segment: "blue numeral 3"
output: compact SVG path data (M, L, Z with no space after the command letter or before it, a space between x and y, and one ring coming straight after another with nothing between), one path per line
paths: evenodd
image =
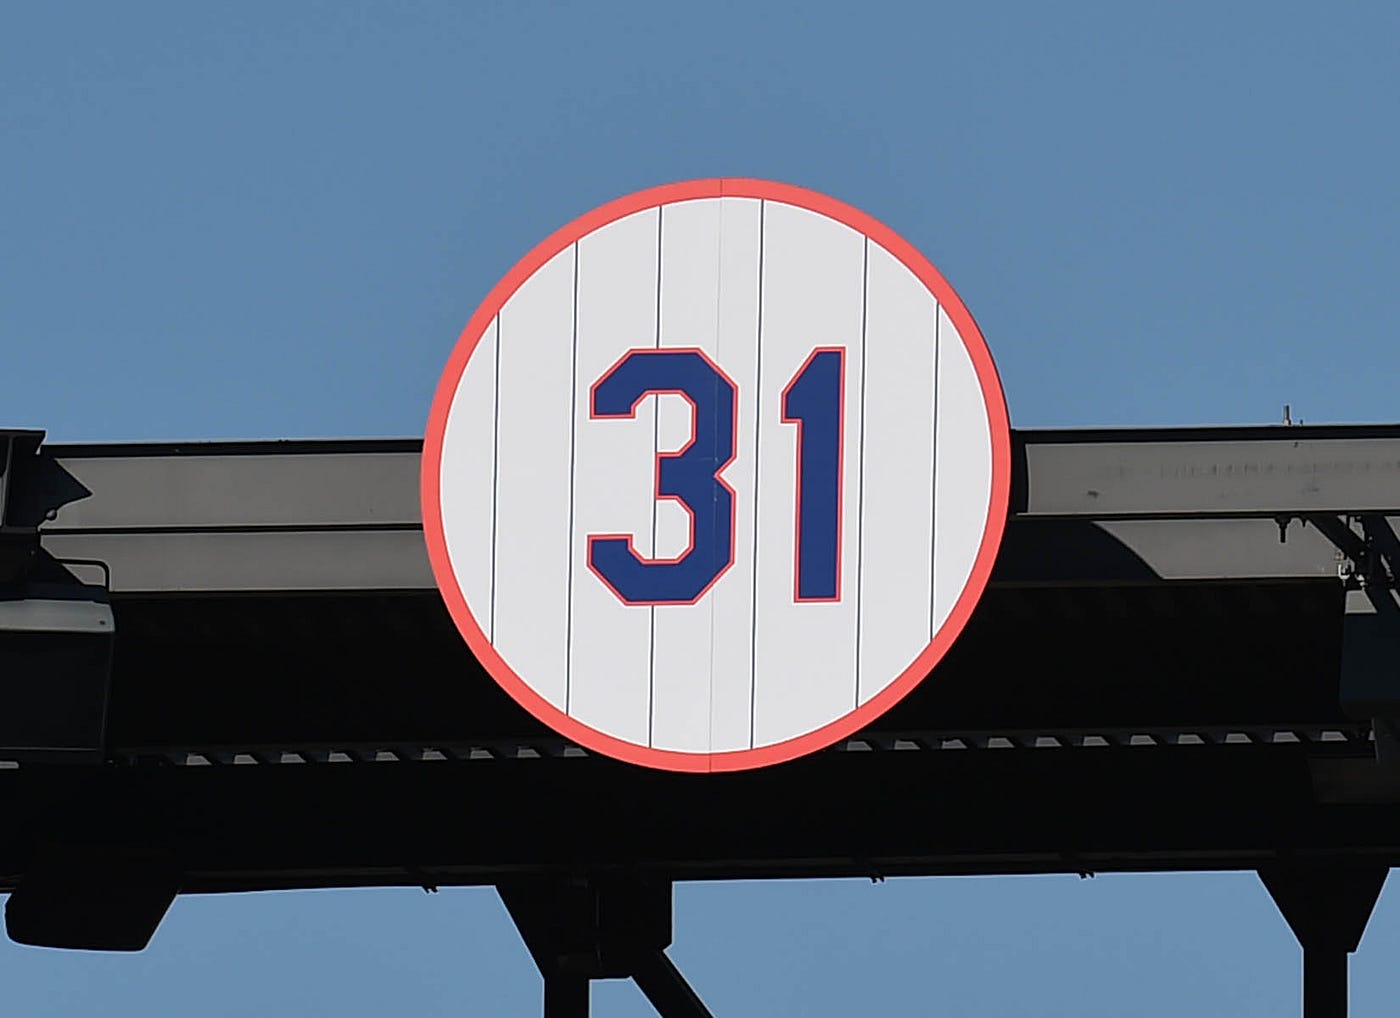
M737 391L734 383L698 349L665 348L632 350L595 383L590 394L591 415L596 418L634 418L638 406L649 395L676 394L685 398L692 407L692 438L680 451L658 454L656 464L656 498L675 500L689 515L691 534L688 548L674 559L652 559L638 554L629 535L589 535L588 565L627 604L688 604L699 600L734 561L734 493L720 475L735 457Z
M720 475L735 457L737 394L735 383L699 349L651 348L632 350L597 381L589 394L592 418L635 418L637 408L648 395L679 394L692 406L692 438L680 451L657 454L656 498L677 501L689 516L691 532L688 548L674 559L647 558L638 553L629 534L593 534L588 539L588 567L626 604L689 604L698 601L734 562L734 492ZM797 425L794 601L840 601L841 569L845 350L837 346L814 349L781 394L782 422Z

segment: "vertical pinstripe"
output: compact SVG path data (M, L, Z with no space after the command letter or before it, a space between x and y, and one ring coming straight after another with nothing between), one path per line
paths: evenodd
M492 366L499 348L498 315L483 337L483 370L464 375L457 387L457 398L463 410L451 423L455 441L480 433L491 434L491 442L467 443L469 454L463 457L458 469L442 488L442 498L449 511L475 516L487 514L494 520L496 458L495 447L498 402ZM472 597L486 607L484 622L488 630L493 626L495 591L495 539L490 527L453 533L449 549L455 568L461 572Z
M863 243L860 342L860 383L859 387L860 417L857 462L858 477L857 488L857 559L855 625L855 671L853 685L853 706L858 706L860 701L861 651L861 628L862 614L865 500L865 460L866 372L867 358L866 353L869 286L869 237Z
M757 416L764 411L763 391L763 310L765 269L764 254L767 231L766 216L768 201L760 201L758 306L755 334L757 368L756 377ZM755 534L751 559L753 582L752 586L750 643L751 647L750 672L752 679L749 708L749 749L755 745L758 626L758 542ZM755 426L753 447L756 477L761 465L760 454L759 431ZM753 500L755 527L758 519L758 486L755 482Z
M569 593L566 621L565 682L564 711L571 714L572 670L573 620L573 599L572 594L577 550L573 539L575 494L577 486L576 459L577 406L579 387L577 368L578 345L579 245L577 241L572 246L572 264L570 366L569 404L570 408L569 463L569 496L567 526L569 553L566 584Z
M864 402L863 435L859 461L864 474L864 493L860 511L861 545L859 678L858 703L864 703L881 690L887 677L907 667L927 638L928 614L933 585L932 530L933 494L928 473L935 457L931 408L937 401L932 381L934 362L932 343L937 324L937 305L917 278L884 250L872 244L867 255L866 347L863 384L869 396Z
M973 364L964 343L945 341L957 333L943 308L939 309L940 342L938 352L940 388L936 411L939 419L934 513L940 522L935 534L937 569L934 574L935 627L940 630L962 591L973 568L978 536L982 533L991 486L991 434Z
M647 745L652 747L655 712L656 608L652 606L648 608L650 630L649 639L647 717ZM659 349L661 345L662 297L662 239L665 210L665 206L657 208L655 311L654 347ZM653 500L651 510L651 539L652 555L657 556L657 516L660 500ZM660 453L660 433L661 411L658 397L658 404L653 420L653 457Z
M499 444L499 416L498 412L500 388L500 315L493 318L494 344L492 355L493 394L492 409L491 534L490 596L490 614L488 622L488 635L494 640L496 592L497 556L498 484Z
M930 473L931 533L936 533L938 525L937 500L938 472L938 407L936 399L931 408L931 427L932 439L930 455ZM937 602L931 579L937 575L937 541L931 540L929 552L931 584L929 594L929 640L933 639L937 631ZM933 391L936 395L939 390L939 374L942 313L935 313L934 325Z

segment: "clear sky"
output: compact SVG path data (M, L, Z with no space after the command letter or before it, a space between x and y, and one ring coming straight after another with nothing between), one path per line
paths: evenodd
M998 361L1016 427L1277 422L1285 402L1307 422L1397 419L1400 304L1392 294L1400 221L1400 7L1387 3L776 3L310 2L10 4L0 25L0 423L47 428L52 440L419 435L450 344L485 291L537 239L600 202L646 185L705 175L764 176L824 190L883 219L930 255L976 315ZM1143 1015L1292 1013L1298 1005L1298 949L1255 878L1240 874L687 886L678 891L676 957L720 1016L830 1016L866 1013ZM0 978L9 1011L23 1015L534 1014L540 984L491 892L401 890L181 899L143 956L68 955L0 945ZM1353 966L1354 1014L1390 1013L1397 983L1386 962L1400 946L1400 908L1385 896ZM649 1013L628 985L595 990L598 1015Z

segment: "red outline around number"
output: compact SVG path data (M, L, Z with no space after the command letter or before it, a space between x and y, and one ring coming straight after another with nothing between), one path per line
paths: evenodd
M781 392L779 405L782 409L781 422L787 424L796 424L797 440L795 464L793 586L794 603L839 603L842 599L844 516L844 452L845 432L846 348L837 346L815 347L794 374ZM789 392L819 353L835 352L840 355L841 363L839 379L838 416L838 455L836 533L836 589L833 597L800 597L800 562L802 506L801 470L803 433L803 419L788 417L785 409Z
M556 231L525 256L493 288L466 325L445 366L430 410L422 460L421 493L425 540L433 573L451 616L473 652L494 680L521 706L554 731L588 749L634 764L683 772L737 771L785 762L826 747L855 733L887 711L928 675L962 631L987 585L1005 528L1010 494L1011 460L1010 430L1005 398L991 354L971 314L938 270L908 242L876 219L840 201L797 186L747 178L712 178L659 186L622 197L597 208ZM711 753L694 753L642 747L595 730L553 706L519 677L494 649L471 612L450 565L442 523L440 474L443 440L452 400L467 364L493 318L522 284L552 257L587 234L633 213L674 202L719 197L762 199L791 205L831 218L870 238L908 268L930 291L954 325L972 360L987 409L992 458L988 516L979 549L965 587L933 640L902 673L877 694L851 712L809 733L762 747Z
M722 475L737 457L739 387L700 347L643 347L627 351L589 387L589 420L614 420L635 419L637 409L647 397L668 394L681 396L691 406L690 437L680 449L655 453L653 497L658 501L675 501L688 515L689 529L687 548L676 557L667 559L653 558L640 555L635 547L633 534L609 533L587 535L587 552L585 561L588 568L622 603L634 606L689 605L700 601L734 565L737 500L737 494ZM682 456L693 444L697 436L696 404L688 394L679 389L649 389L635 400L627 415L599 415L594 412L594 395L597 388L634 354L650 355L677 352L698 354L729 384L732 394L732 433L735 442L730 456L712 475L731 494L730 551L728 561L696 597L688 601L634 601L627 599L592 563L592 545L596 539L627 538L629 551L640 561L650 564L676 564L694 549L695 527L694 511L680 497L660 494L661 461Z

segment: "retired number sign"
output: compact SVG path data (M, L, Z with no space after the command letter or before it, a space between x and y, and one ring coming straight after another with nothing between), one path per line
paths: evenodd
M470 320L451 356L432 407L423 460L423 513L432 567L451 614L478 659L515 701L570 741L627 761L676 771L734 770L776 763L826 746L872 722L927 675L962 629L987 581L1006 519L1011 459L1005 403L989 352L968 311L932 265L892 231L848 205L797 187L728 177L658 187L604 205L549 237L509 272Z

